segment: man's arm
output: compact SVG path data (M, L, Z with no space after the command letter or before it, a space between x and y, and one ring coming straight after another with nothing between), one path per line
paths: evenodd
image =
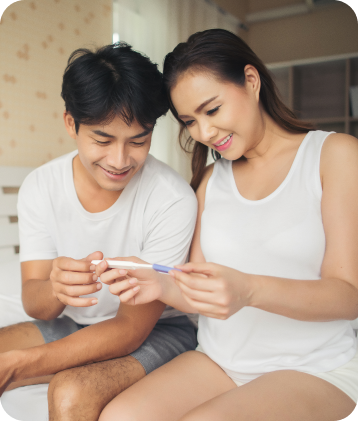
M63 370L95 362L107 360L127 355L137 349L145 340L155 325L165 306L162 302L156 301L149 304L134 307L121 304L117 313L116 317L84 328L62 339L43 345L23 350L10 351L0 355L0 395L10 383L27 379L56 373Z
M22 300L24 308L27 314L32 317L43 320L52 320L59 316L67 305L78 307L86 307L95 305L98 299L78 297L96 292L102 287L100 282L97 282L97 277L93 273L91 262L94 259L102 259L104 255L100 252L95 252L81 260L77 260L65 257L60 257L53 260L40 260L21 262L22 280Z

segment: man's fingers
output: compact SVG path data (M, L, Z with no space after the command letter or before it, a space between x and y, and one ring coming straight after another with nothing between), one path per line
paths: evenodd
M86 257L84 259L80 259L83 261L90 262L93 260L102 260L103 258L103 253L99 251L97 251L90 254Z
M57 296L58 298L63 304L68 305L75 307L88 307L96 305L98 303L98 299L94 298L95 297L90 298L70 297L66 295L58 293Z
M58 283L56 286L56 293L58 293L71 297L78 297L83 295L87 295L95 293L102 289L102 286L100 282L99 282L88 285L67 285Z
M57 268L63 271L80 272L91 272L91 261L81 260L76 260L71 258L65 257L60 257L55 259L54 264Z
M92 284L97 281L98 277L96 274L92 273L76 272L64 271L60 271L55 275L55 279L57 283L61 283L67 285L75 285Z

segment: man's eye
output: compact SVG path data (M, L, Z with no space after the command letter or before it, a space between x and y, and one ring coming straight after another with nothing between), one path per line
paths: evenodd
M210 115L214 113L219 110L220 106L218 106L214 108L208 111L207 110L207 115Z
M110 141L102 142L95 139L94 139L97 144L102 145L109 145L110 143Z
M184 122L184 123L186 126L190 126L194 121L195 120L192 120L188 121Z
M147 142L144 141L142 142L131 142L133 145L138 146L142 146Z

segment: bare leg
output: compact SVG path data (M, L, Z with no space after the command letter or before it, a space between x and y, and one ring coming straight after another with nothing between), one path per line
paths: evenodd
M102 412L99 421L118 421L118 414L121 414L120 421L176 421L192 409L212 398L236 388L235 384L223 371L220 367L204 354L196 351L190 351L180 355L168 363L154 371L110 402Z
M66 370L56 374L50 384L48 393L49 413L49 421L97 421L102 410L112 399L124 390L145 376L145 371L141 364L132 356L123 357Z
M45 342L41 333L37 326L30 322L26 322L6 327L0 329L0 353L1 353L17 349L24 349L44 344Z
M118 413L121 421L271 421L334 421L345 418L354 410L355 404L348 396L331 384L319 378L307 374L294 371L279 371L267 374L238 388L217 365L202 353L192 351L181 355L149 375L110 402L103 411L99 421L118 421Z
M355 409L355 403L343 392L329 383L319 378L301 372L285 370L266 374L247 384L225 393L200 405L183 416L179 421L257 421L261 420L270 421L286 420L293 421L337 421L345 418Z
M13 350L21 349L25 349L44 344L45 342L41 333L37 326L30 322L26 322L6 327L0 329L0 353L2 353ZM49 383L53 376L45 376L23 380L25 381L11 383L5 390L8 391L21 386L45 383Z

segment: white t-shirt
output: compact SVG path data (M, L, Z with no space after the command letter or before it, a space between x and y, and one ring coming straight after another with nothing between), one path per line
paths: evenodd
M85 210L78 199L74 185L72 162L78 151L74 151L58 158L38 168L28 175L20 189L18 203L20 242L20 261L47 260L62 256L80 259L95 251L102 251L105 257L136 256L150 263L156 263L170 266L182 263L186 260L196 220L197 201L194 193L188 184L171 168L149 155L140 171L134 175L117 200L112 206L103 212L91 213ZM107 285L103 284L99 292L85 296L98 298L98 304L92 307L83 308L67 306L63 313L80 324L94 324L115 316L119 306L119 298L110 293ZM167 306L161 318L173 317L184 314Z

